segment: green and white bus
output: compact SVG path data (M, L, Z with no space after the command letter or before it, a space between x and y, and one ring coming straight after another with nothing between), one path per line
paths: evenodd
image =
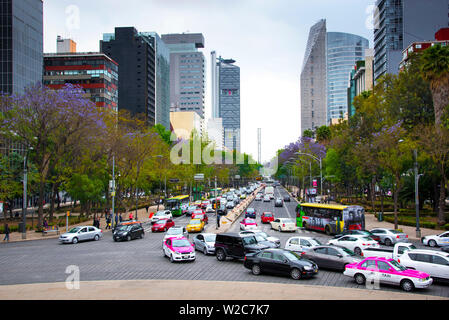
M188 206L189 204L189 195L181 195L166 199L164 206L166 210L170 210L173 216L181 216L184 212L183 208Z

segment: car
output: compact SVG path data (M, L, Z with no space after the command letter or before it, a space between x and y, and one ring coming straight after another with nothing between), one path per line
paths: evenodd
M386 228L377 228L370 230L370 232L379 238L379 243L384 244L387 246L391 246L398 242L408 242L408 235L400 231L392 229Z
M240 196L240 200L241 199L243 200L247 198L246 194L244 193L243 192Z
M256 208L249 207L251 208L247 208L245 212L245 218L249 218L256 219L257 213L255 209Z
M271 229L278 230L279 232L284 231L291 231L295 232L297 228L296 227L296 223L293 219L287 218L275 218L274 220L270 222L271 226Z
M172 219L173 217L170 211L171 210L161 210L163 211L159 211L154 214L151 219L150 218L151 223L155 223L157 221L162 218L167 219Z
M186 229L185 227L177 226L173 226L167 230L164 236L164 240L170 237L182 237L189 238L189 234Z
M449 253L449 246L445 246L441 248L441 252L442 251Z
M186 227L186 229L189 233L196 232L202 232L204 228L205 222L200 219L191 219L189 223Z
M434 247L441 246L439 247L445 246L449 246L449 230L438 235L431 235L422 237L421 240L422 243L427 246Z
M286 195L285 197L284 195L283 201L286 202L290 202L291 201L290 196Z
M216 234L210 233L203 233L196 235L193 239L193 244L195 248L195 250L203 252L206 255L215 253L215 244Z
M191 219L199 219L203 221L205 223L203 224L208 224L208 216L204 213L193 213Z
M379 243L371 238L363 235L348 235L337 239L332 239L328 241L328 245L335 245L344 247L354 252L359 255L362 255L364 249L369 247L380 248Z
M257 194L255 198L255 201L262 201L262 195L261 194Z
M392 258L396 260L406 251L410 250L414 250L417 248L411 243L403 243L399 242L395 244L393 248L368 247L364 249L363 248L363 253L362 255L366 257L377 257Z
M113 240L116 241L120 241L125 240L130 241L134 239L142 239L144 236L145 232L141 224L139 223L134 223L132 224L123 224L116 227L113 232Z
M201 214L199 215L205 214L205 211L202 209L197 209L193 211L191 215L192 219L194 215Z
M361 256L356 254L352 251L346 248L337 246L322 245L314 247L307 251L305 251L301 256L305 258L316 263L320 269L332 269L340 271L345 271L346 265L353 263L357 263L365 259Z
M432 250L422 249L417 249L404 252L397 260L399 262L407 268L422 271L427 273L434 278L436 278L439 280L449 281L449 254L445 252Z
M265 224L265 223L269 223L275 219L274 214L271 212L263 212L261 216L261 222Z
M275 248L276 247L279 248L281 244L280 239L275 237L269 236L267 233L257 229L253 230L251 230L241 231L240 234L241 235L251 234L263 237L265 240L273 243Z
M244 263L244 267L251 270L253 275L258 275L265 273L289 276L295 280L298 280L304 278L309 278L315 276L318 272L318 266L314 263L293 252L282 249L267 249L255 254L249 254L245 256Z
M283 207L283 202L282 198L277 198L275 201L274 206L277 207Z
M169 229L175 225L173 219L168 219L162 218L153 223L152 228L151 227L152 232L165 232Z
M217 234L215 242L215 252L217 260L221 261L225 261L229 257L236 259L244 259L245 255L249 253L256 253L262 250L270 248L267 245L258 243L255 237L250 235L249 236L245 236L235 233L220 233L222 234Z
M232 210L235 206L235 205L233 201L229 201L228 203L227 201L226 207L227 209L231 209Z
M181 204L180 209L181 207L181 212L182 214L186 214L189 207L189 205L187 204Z
M194 202L193 205L197 207L199 209L201 209L202 201L200 200L198 200Z
M265 195L263 199L263 202L271 202L271 197L269 195Z
M364 285L367 281L372 282L384 283L394 285L399 285L404 291L409 292L417 288L428 288L433 282L433 280L428 273L409 269L395 260L391 259L375 257L369 257L364 259L360 262L346 265L343 275L353 278L358 285Z
M201 204L201 207L203 210L207 208L208 205L210 205L210 201L208 200L203 200Z
M180 261L195 261L196 257L194 247L187 238L183 237L169 237L163 241L163 245L162 247L164 256L169 257L171 262Z
M288 250L298 252L300 253L308 251L313 247L322 245L322 244L318 239L311 237L305 237L299 236L301 237L292 237L287 240L285 245L285 249Z
M117 223L119 224L116 224L112 230L112 232L114 232L116 228L117 228L121 226L129 225L138 224L141 226L142 226L141 222L137 220L122 220L124 221Z
M257 229L257 223L255 219L249 218L244 218L240 223L240 230L246 230Z
M197 207L193 205L189 206L186 212L187 217L188 216L191 216L192 213L197 210Z
M60 243L68 243L77 244L78 242L92 240L98 241L103 237L102 230L92 226L78 226L80 227L75 227L71 229L66 233L60 235L59 240Z
M380 237L375 235L372 233L368 231L362 230L348 230L334 236L335 239L347 235L363 235L371 237L374 240L379 242L380 241Z
M209 205L207 206L205 211L207 212L205 213L213 213L216 211L214 210L212 205Z

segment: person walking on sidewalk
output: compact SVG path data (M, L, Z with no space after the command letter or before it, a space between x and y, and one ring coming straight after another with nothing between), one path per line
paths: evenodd
M220 227L220 223L221 215L217 213L216 217L217 215L217 222L216 220L217 224L216 229L219 229Z
M106 228L104 229L111 229L111 215L109 212L106 216Z
M129 220L133 220L133 215L131 211L129 215Z
M5 236L3 240L4 241L10 242L9 241L9 239L10 229L8 224L5 224L4 230L5 234Z

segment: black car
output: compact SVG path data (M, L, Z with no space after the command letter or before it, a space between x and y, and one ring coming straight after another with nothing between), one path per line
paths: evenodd
M224 233L222 234L217 234L215 242L215 250L216 256L219 261L224 261L228 257L239 259L243 259L246 254L252 253L256 253L262 250L270 248L268 245L264 244L258 243L254 235L242 235L235 233Z
M275 201L275 207L282 207L283 205L283 200L281 198L277 198Z
M141 224L135 223L137 224L123 225L119 225L113 232L113 240L116 241L125 240L129 241L133 239L138 239L136 238L142 239L145 233L143 228Z
M318 265L309 260L302 258L299 254L283 249L267 249L260 252L246 255L244 261L244 266L252 271L253 275L259 275L262 273L268 273L280 275L287 275L296 280L303 278L308 278L312 277L318 273Z
M285 201L283 202L290 202L291 200L290 201L290 196L286 195L288 196L284 196L283 200Z
M227 215L227 210L226 205L220 205L220 206L217 210L217 214L220 215Z
M256 210L253 208L247 208L245 212L245 218L249 218L256 219Z

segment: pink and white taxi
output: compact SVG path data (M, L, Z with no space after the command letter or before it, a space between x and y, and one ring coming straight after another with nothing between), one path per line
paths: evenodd
M427 288L432 284L433 280L429 274L415 270L408 269L393 259L374 257L368 257L360 262L346 265L344 275L354 278L357 284L362 285L367 282L371 285L375 285L377 283L382 283L400 286L404 291L410 292L416 288L423 289Z
M255 219L249 218L244 218L240 223L240 230L252 230L257 229L257 223Z
M172 263L176 261L194 261L196 257L195 254L195 250L193 244L186 238L182 236L181 237L169 237L163 240L163 250L164 256L169 257Z

